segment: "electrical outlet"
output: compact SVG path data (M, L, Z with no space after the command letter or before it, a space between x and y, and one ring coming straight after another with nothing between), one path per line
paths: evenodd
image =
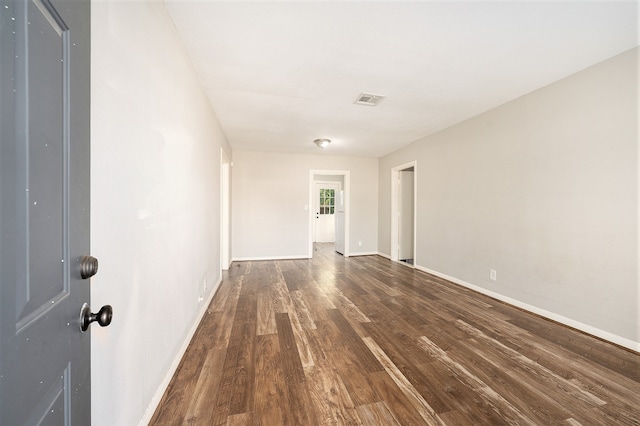
M490 278L491 280L496 281L497 279L497 275L496 270L492 269L490 269Z
M207 279L205 278L203 282L203 291L205 291L206 293L207 287Z
M361 247L362 245L362 241L358 241L358 246Z

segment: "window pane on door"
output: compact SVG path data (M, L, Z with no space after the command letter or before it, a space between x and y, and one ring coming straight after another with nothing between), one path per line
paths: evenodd
M334 214L335 196L335 189L320 189L319 212L321 214Z

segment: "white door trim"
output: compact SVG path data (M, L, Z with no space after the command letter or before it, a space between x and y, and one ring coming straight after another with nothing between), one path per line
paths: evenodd
M349 234L350 212L350 170L317 170L311 169L309 177L309 202L307 207L309 212L308 235L308 258L313 258L313 235L314 229L313 222L315 219L314 202L315 184L315 176L329 175L330 176L343 176L344 182L343 190L344 194L345 240L345 248L344 257L349 257L350 250L349 247Z
M414 235L413 242L414 264L415 267L417 254L416 255L417 215L417 160L391 168L391 238L390 257L392 261L399 261L399 194L399 181L400 171L408 169L413 167L414 171L414 205L413 220L414 224L413 229Z

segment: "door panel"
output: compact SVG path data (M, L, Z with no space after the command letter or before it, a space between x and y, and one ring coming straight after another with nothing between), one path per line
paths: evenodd
M64 113L65 91L68 87L68 75L65 71L67 61L68 39L61 25L41 3L27 3L28 25L29 31L17 33L28 40L20 40L20 45L28 45L29 63L20 63L27 80L22 82L21 92L25 94L27 113L19 116L18 130L24 129L23 141L20 148L23 154L18 166L25 173L20 173L19 179L25 189L16 193L21 211L20 231L26 238L26 251L21 269L27 272L17 287L18 305L18 330L43 315L54 306L50 301L63 298L69 289L64 286L69 283L64 278L64 261L69 262L64 249L68 244L64 227L63 177L68 173L63 153L68 152L68 139L64 138L65 128L68 124Z
M0 424L90 424L90 334L79 332L79 314L83 303L90 300L89 280L81 280L79 263L83 255L89 254L89 131L90 1L36 0L15 1L1 0L0 5L0 129L2 138L0 152Z
M69 373L69 369L67 368L58 374L51 385L50 389L43 393L42 397L31 411L30 419L24 424L29 425L65 425L65 403L70 400Z
M315 211L316 215L315 228L315 242L335 242L335 224L336 202L336 197L339 196L340 185L336 183L317 183L315 193Z

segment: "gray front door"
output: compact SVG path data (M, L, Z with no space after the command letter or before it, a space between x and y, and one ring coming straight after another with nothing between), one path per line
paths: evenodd
M90 0L0 0L0 363L0 425L89 425L91 421L90 402L90 333L80 332L79 318L82 305L90 299L90 280L80 277L80 260L89 253L90 79Z

